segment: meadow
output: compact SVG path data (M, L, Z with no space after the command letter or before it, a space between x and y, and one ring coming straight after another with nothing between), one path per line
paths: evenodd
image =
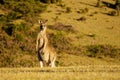
M115 0L103 0L103 3L101 7L96 7L97 0L52 0L52 3L55 1L59 1L60 3L49 4L42 3L38 0L31 0L23 2L25 0L21 0L18 3L17 0L5 0L4 3L0 3L0 80L120 80L120 16L116 16L113 12L115 13L115 9L110 7L109 7L108 3L114 5ZM47 27L47 35L50 43L55 49L57 53L56 68L39 68L37 56L35 49L37 33L39 32L39 27L38 20L48 20ZM25 5L22 8L21 5ZM47 0L45 1L49 1L51 0Z
M39 67L31 68L0 68L0 80L119 80L120 78L120 66L118 65L111 65L113 66L105 65L107 66L103 65L87 65L83 66L78 66L64 67L48 68L37 68Z

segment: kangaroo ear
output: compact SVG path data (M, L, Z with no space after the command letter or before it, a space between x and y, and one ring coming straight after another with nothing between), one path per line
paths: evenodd
M48 20L45 20L44 23L45 25L47 21L48 23Z
M40 20L38 20L38 23L41 24L43 22Z

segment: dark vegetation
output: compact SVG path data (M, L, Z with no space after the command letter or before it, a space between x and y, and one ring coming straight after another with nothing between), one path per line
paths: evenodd
M36 39L37 33L39 28L34 31L32 30L31 29L35 22L36 23L38 19L38 15L46 10L48 4L42 4L45 3L61 3L61 0L1 0L0 3L0 8L5 12L2 14L0 14L0 67L28 67L37 66L37 61L38 63L37 56L35 50ZM84 55L90 57L103 58L105 57L114 58L118 60L120 60L120 49L110 45L94 45L80 46L76 46L73 44L74 38L67 36L68 34L73 33L71 34L76 34L76 31L72 25L68 25L60 23L56 23L56 24L47 26L49 29L55 31L53 32L48 32L49 40L50 42L56 50L58 54L62 53L62 52L75 55ZM67 14L71 12L71 8L67 6L66 10ZM85 9L77 13L85 13L89 10L86 8ZM83 17L81 17L81 18L77 20L83 21L87 19ZM20 23L15 23L16 20L23 20L18 22ZM60 65L64 65L62 64L57 64ZM62 4L59 5L63 6Z
M61 0L39 0L44 3L50 3L48 4L53 3L61 3L63 1Z
M116 58L116 59L120 60L119 55L120 57L120 49L115 47L116 46L106 45L88 45L90 46L86 46L88 54L86 54L90 57L104 58L108 57L112 58Z
M3 12L4 13L0 14L0 58L0 67L12 67L17 66L15 67L24 66L35 66L37 61L35 51L35 45L36 41L37 29L36 32L31 30L31 29L35 22L36 23L38 19L37 18L38 14L42 13L43 12L47 9L47 4L44 4L42 3L38 0L4 0L0 1L0 7ZM17 20L22 20L18 22L20 23L16 23Z

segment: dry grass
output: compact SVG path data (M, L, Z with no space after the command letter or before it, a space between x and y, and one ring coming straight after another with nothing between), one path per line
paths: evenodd
M59 65L57 66L61 65L59 66L68 66L66 67L70 66L74 66L85 65L105 65L103 66L111 65L109 66L116 65L120 65L120 62L111 58L108 58L106 57L102 59L94 58L87 57L83 56L79 56L68 54L59 54L58 59L57 57L57 62Z
M86 66L70 67L65 67L49 68L41 68L43 69L37 68L0 68L0 80L119 80L120 78L120 67L119 65L107 66L101 65L98 65L94 66Z
M108 13L109 11L113 11L113 9L106 7L99 8L95 7L97 0L74 0L76 1L70 0L63 0L63 7L58 6L54 4L50 4L47 11L41 14L40 13L40 18L44 19L48 19L48 25L52 25L58 22L60 22L66 25L70 25L73 26L69 29L73 28L78 31L75 32L77 33L71 33L66 36L72 37L72 43L77 46L79 47L78 45L84 46L85 45L90 45L107 44L114 45L118 47L120 47L120 17L110 16L105 13ZM58 56L58 57L57 61L59 65L70 66L75 66L73 67L59 67L59 66L56 68L41 68L43 69L37 68L0 68L0 80L120 80L120 62L118 61L116 62L112 59L107 59L106 57L102 59L91 58L82 56L78 56L69 54L64 54L64 51L63 54L61 52ZM88 11L83 13L79 13L81 12L79 11L83 9L88 9ZM38 29L38 25L35 25L35 27L32 27L31 30L35 31L35 29ZM71 12L70 13L66 13L66 8L69 7ZM114 1L112 0L103 0L109 2ZM50 31L54 33L56 33L53 31L48 29L50 33ZM81 21L81 18L82 16L83 21ZM77 21L76 19L80 19L80 20ZM68 32L65 29L66 33ZM0 13L2 14L1 10ZM26 57L25 59L22 60L26 60ZM63 29L63 28L64 27L60 28ZM32 59L31 57L30 61ZM85 17L85 21L84 19Z
M76 35L77 37L81 36L83 37L75 40L76 44L84 45L105 44L115 45L119 47L120 47L120 44L117 43L120 43L120 36L119 38L120 32L120 19L119 17L107 15L110 11L114 11L114 9L104 6L100 8L95 7L97 1L95 0L82 0L84 1L78 0L74 1L70 0L69 1L65 0L63 0L63 5L64 3L65 7L70 7L70 8L72 12L70 13L65 13L65 8L63 8L59 6L54 5L54 4L49 6L48 9L48 11L52 11L48 13L47 11L41 14L41 18L48 19L49 21L48 25L54 24L56 22L60 22L64 24L71 25L75 28L74 29L78 30L77 34ZM79 11L84 9L88 9L89 10L85 13L76 13ZM93 38L89 37L84 34L89 34L91 33L95 35L97 35ZM83 17L87 20L83 21L78 21L75 19L78 19L82 17ZM114 4L114 1L112 0L103 0L106 2ZM56 17L57 15L57 19L55 19Z

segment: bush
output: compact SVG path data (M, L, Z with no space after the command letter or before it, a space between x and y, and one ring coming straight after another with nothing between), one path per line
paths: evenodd
M53 33L49 33L49 38L50 42L56 49L58 53L62 51L63 52L71 54L78 54L80 50L76 47L72 45L73 39L74 38L66 35L68 35L72 33L74 34L76 31L73 27L72 25L66 25L61 23L57 23L53 25L49 25L48 28L54 30L54 32Z
M118 58L119 55L120 57L120 49L117 48L113 46L109 45L89 45L91 46L86 46L89 58L90 57L107 57L114 58Z
M25 32L29 30L29 26L28 28L27 23L23 22L19 23L21 24L16 25L16 30L21 32Z
M16 0L6 0L4 6L6 9L9 9L8 16L8 17L10 20L14 19L18 19L24 17L29 17L29 15L32 16L36 16L36 14L40 13L46 10L47 6L48 5L46 5L34 0L25 1L23 0L18 0L20 1Z
M44 3L50 3L48 4L53 3L58 3L56 2L61 3L63 1L61 0L39 0Z
M32 7L29 2L18 2L15 6L13 10L16 12L18 12L24 15L29 14L27 13L33 12Z
M0 22L6 21L7 19L7 17L3 15L0 15Z
M66 13L68 13L72 12L70 7L66 7Z
M12 36L13 35L15 31L15 27L16 27L14 24L8 23L6 26L2 27L2 31L3 30L10 36Z
M0 18L0 28L3 26L5 26L7 19L8 18L4 15L1 15Z
M22 14L18 12L12 11L9 13L8 12L7 18L8 20L12 20L19 19L22 17Z
M23 37L25 37L21 34L23 33L19 33L15 34L15 39L20 42L21 41L23 41Z

